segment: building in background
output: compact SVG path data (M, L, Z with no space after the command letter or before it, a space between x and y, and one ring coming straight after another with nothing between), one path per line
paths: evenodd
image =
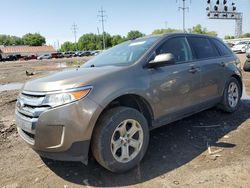
M56 51L53 46L0 46L0 53L2 57L3 58L4 58L10 55L15 55L28 56L32 55L39 56L46 54L48 54L55 53Z

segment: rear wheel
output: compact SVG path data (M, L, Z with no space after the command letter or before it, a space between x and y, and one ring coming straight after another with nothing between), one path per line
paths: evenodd
M238 80L232 77L231 77L226 86L224 92L222 101L220 105L219 106L223 111L231 113L237 110L239 106L241 94L241 88L239 83Z
M126 107L118 107L110 110L103 114L97 124L93 133L93 136L91 144L92 152L96 160L104 167L113 172L123 172L131 169L139 163L143 157L147 149L148 145L149 137L148 124L144 116L138 111L134 109Z

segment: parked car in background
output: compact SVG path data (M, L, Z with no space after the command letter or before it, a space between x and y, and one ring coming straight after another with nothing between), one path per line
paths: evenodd
M83 53L81 51L77 51L74 53L74 57L81 57L81 53Z
M24 57L20 54L15 54L15 55L18 61L19 60Z
M229 42L225 42L226 45L230 48L232 48L235 44Z
M250 44L246 50L246 53L247 61L250 61Z
M52 58L57 58L55 59L62 58L64 57L62 53L60 52L55 52L57 53L53 53L51 54Z
M45 54L37 57L38 60L47 59L51 59L52 58L51 54Z
M101 51L102 50L94 50L96 51L91 51L91 55L94 56L98 55Z
M91 56L91 52L89 51L83 51L81 54L81 56Z
M137 166L147 151L150 136L149 131L158 127L162 126L212 107L217 106L224 111L230 113L235 112L239 107L242 90L241 70L237 67L240 60L219 38L203 35L179 33L144 37L125 42L109 49L89 61L77 69L60 72L52 75L27 82L23 87L16 104L16 122L18 133L23 140L41 156L58 160L80 161L87 164L89 152L91 152L99 164L113 172L124 172Z
M72 57L72 52L64 52L63 55L63 57L68 58Z
M248 41L241 41L237 43L231 48L233 52L238 53L245 53L248 46L249 46L250 42Z
M18 59L16 55L9 55L5 58L2 59L5 61L17 61Z
M37 59L37 56L35 55L30 55L23 57L24 60L28 60Z
M86 54L86 51L78 51L80 52L76 52L75 56L80 57L86 56L87 52Z

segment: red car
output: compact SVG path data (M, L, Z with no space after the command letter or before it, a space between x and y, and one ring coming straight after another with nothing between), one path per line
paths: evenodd
M22 59L27 60L37 59L37 56L35 55L31 55L27 56L22 57L24 58Z

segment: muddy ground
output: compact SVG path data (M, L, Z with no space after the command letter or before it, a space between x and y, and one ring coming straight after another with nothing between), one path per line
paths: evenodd
M14 117L14 110L15 102L18 91L4 91L0 93L0 187L74 187L90 186L99 187L116 187L120 186L141 187L242 187L248 188L250 184L250 98L245 95L242 99L240 109L236 112L232 114L226 114L214 108L176 122L164 127L152 131L148 152L139 166L135 169L127 173L118 175L113 174L99 166L93 159L90 160L88 167L78 162L61 162L50 160L42 159L31 149L23 142L16 132ZM28 66L30 71L36 70L36 66L49 66L57 62L45 62L37 62L35 66L31 63L25 64L18 62L0 64L0 76L9 78L0 78L0 84L13 82L21 82L31 78L23 76L21 81L15 78L18 75L23 75L24 71ZM250 92L250 73L244 73L244 82ZM9 68L15 65L15 71L4 72ZM45 69L44 74L48 73L51 69ZM244 61L244 55L240 55L242 62Z
M48 74L63 70L63 69L68 68L73 68L81 65L89 59L92 57L76 57L74 58L53 59L51 60L36 60L22 61L4 62L0 62L0 84L15 83L21 83L30 79L31 79L47 75ZM27 70L28 74L25 74Z

